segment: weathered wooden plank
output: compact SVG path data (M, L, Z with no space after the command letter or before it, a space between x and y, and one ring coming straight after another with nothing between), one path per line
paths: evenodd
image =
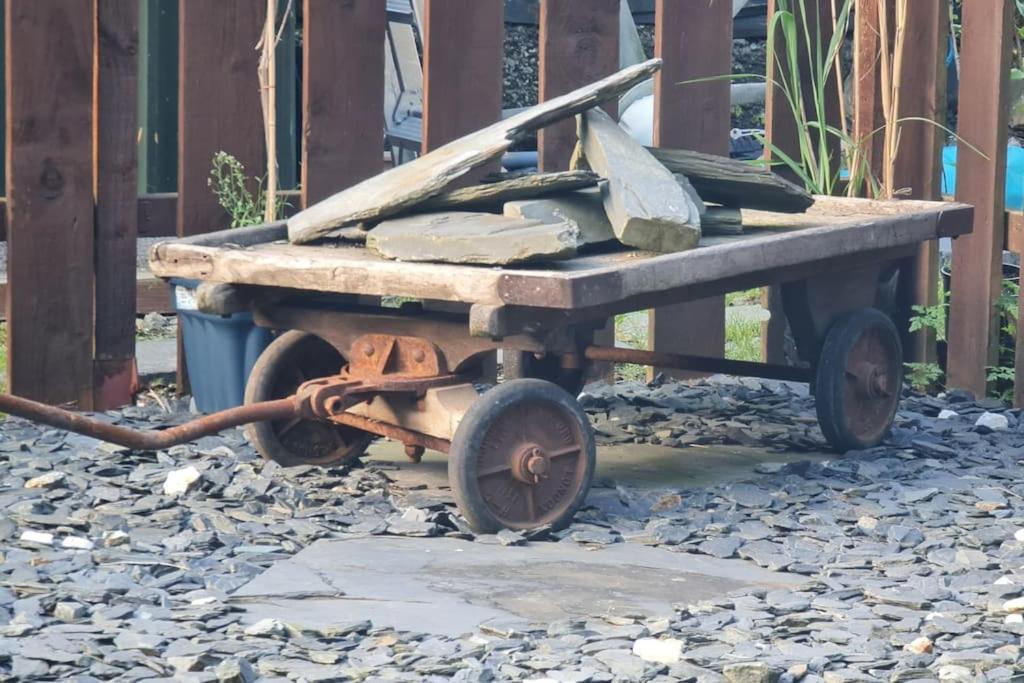
M971 207L953 203L921 202L882 202L821 197L806 214L762 214L750 211L750 225L744 235L710 238L707 245L689 251L655 256L631 251L582 256L538 269L484 268L446 264L404 263L385 260L360 247L269 244L248 248L218 248L211 240L202 245L176 242L161 243L151 251L150 270L162 277L196 277L214 281L365 295L388 295L496 305L505 304L560 308L592 306L681 287L695 287L722 280L832 259L853 258L864 253L916 245L919 241L960 234L970 228ZM232 243L231 231L224 231L221 244Z
M664 252L681 251L695 247L700 237L699 210L691 198L681 187L674 176L601 109L592 109L580 115L580 145L587 164L606 180L601 189L605 210L617 238L624 244L642 249Z
M207 182L214 154L222 150L238 158L251 176L263 176L266 165L257 76L258 52L253 48L260 37L266 5L260 0L180 0L179 105L178 234L182 236L220 229L228 225L226 214L209 188Z
M803 212L814 203L813 196L802 187L785 179L781 176L733 159L723 156L682 149L650 148L650 153L670 171L684 175L704 201L720 204L724 206L790 213Z
M728 0L708 0L704 2L680 2L676 0L658 0L655 4L655 55L666 61L662 71L654 78L654 146L687 149L713 154L727 155L729 149L730 83L724 79L689 82L694 80L718 77L731 72L732 3ZM716 357L723 356L725 339L724 297L713 297L706 300L665 307L653 311L649 317L648 342L653 350ZM665 372L671 376L684 376L677 370L653 367L650 373Z
M452 209L479 209L500 208L505 202L519 199L539 197L550 194L576 190L596 186L600 177L589 171L564 171L560 172L531 174L497 182L460 188L437 195L414 207L414 211L436 211Z
M503 76L502 72L504 23L504 4L502 0L426 0L424 7L423 40L423 65L424 87L422 152L428 152L501 119ZM471 182L498 168L496 162L471 169L458 183Z
M557 224L509 217L488 213L454 212L428 213L384 221L367 235L367 248L385 257L405 262L428 262L481 265L509 265L527 262L548 261L570 258L576 254L576 225L566 221Z
M1001 262L1007 132L1009 60L1012 42L1012 24L1014 9L1012 3L964 3L962 19L963 23L958 132L963 139L981 151L984 157L961 144L958 156L957 199L975 205L973 233L954 241L953 253L947 377L949 386L969 390L982 397L986 392L986 368L997 361L998 327L993 305L1001 290Z
M619 0L589 0L585 3L572 0L541 0L539 16L539 100L545 101L615 72L619 69ZM565 120L538 132L538 158L540 170L555 171L567 169L577 139L576 128L573 122ZM617 102L608 102L604 109L612 116L617 118Z
M384 120L384 55L381 48L386 26L386 6L379 2L338 2L334 0L305 0L303 32L303 83L302 206L308 206L381 171L382 142L378 132Z
M103 411L131 403L134 378L136 300L137 172L137 109L124 103L135 102L138 94L138 0L107 0L95 4L97 65L95 105L96 146L95 307L95 352L94 407Z
M414 160L362 182L298 213L289 220L289 238L296 243L312 241L338 227L365 221L372 221L396 214L439 192L470 170L498 157L514 143L538 128L586 110L616 96L651 75L660 65L660 60L652 60L620 72L603 80L536 106L447 144Z
M895 186L908 190L907 196L918 199L941 200L942 147L946 134L937 124L945 124L947 103L947 69L945 60L948 44L949 19L948 2L928 3L907 2L906 44L901 81L900 116L909 119L915 117L925 120L906 120L900 126L900 152L896 157L894 173ZM937 303L938 261L938 243L922 244L916 256L901 266L900 299L905 317L909 316L913 304L930 306ZM937 353L934 330L922 330L909 336L903 347L907 360L914 362L935 362Z
M93 401L93 137L93 4L84 0L7 0L6 5L7 169L8 259L8 390L21 396L50 403L75 402L80 408L90 408Z

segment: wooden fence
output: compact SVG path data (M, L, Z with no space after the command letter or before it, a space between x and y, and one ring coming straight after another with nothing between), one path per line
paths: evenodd
M129 401L133 374L137 236L202 233L225 226L225 216L206 184L213 153L225 149L254 170L265 164L256 73L264 0L178 0L178 68L177 193L138 194L139 130L136 108L140 85L139 0L5 0L7 130L6 134L8 274L6 297L10 392L53 403L75 402L81 408L109 408ZM986 155L961 154L959 199L977 205L975 232L955 244L948 378L952 384L982 393L997 338L991 306L999 290L999 255L1005 241L1003 196L1008 60L1013 2L964 1L959 132ZM381 170L386 0L301 0L303 15L301 82L301 194L296 203L302 207ZM726 153L731 108L728 83L720 80L682 86L680 82L730 71L731 0L656 0L656 54L666 62L655 83L655 144ZM502 102L503 0L423 0L424 148L429 149L498 118ZM540 0L540 98L549 98L618 68L618 0ZM901 114L941 120L945 110L946 2L913 2ZM724 343L724 302L717 298L659 309L651 316L651 336L657 349L720 356ZM938 198L940 129L908 122L903 134L898 183L919 198ZM855 125L875 127L880 117L874 0L861 0L857 14ZM930 246L904 265L903 303L934 300L937 255ZM574 129L569 123L546 130L539 141L543 169L566 168ZM794 148L793 121L769 88L768 135L782 149ZM778 357L783 331L777 314L762 334L766 358ZM830 17L834 0L806 0L806 10ZM912 358L928 358L934 345L922 336L909 351ZM774 295L765 294L770 309L778 312Z

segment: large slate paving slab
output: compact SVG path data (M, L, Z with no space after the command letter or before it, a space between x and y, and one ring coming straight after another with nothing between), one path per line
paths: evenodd
M378 537L318 541L289 560L278 563L237 591L231 600L247 609L246 623L268 618L313 628L369 618L376 626L454 636L472 631L483 622L510 623L548 622L570 616L640 613L653 616L671 614L673 604L686 604L719 597L735 590L754 587L789 588L803 582L802 577L762 570L744 561L719 559L621 543L594 552L576 544L542 543L509 547L449 539Z

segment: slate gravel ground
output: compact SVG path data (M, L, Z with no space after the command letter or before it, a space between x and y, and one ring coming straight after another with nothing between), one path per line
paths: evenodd
M693 489L653 491L600 480L575 524L564 531L478 537L494 546L555 541L599 546L621 542L657 545L669 551L731 557L807 577L799 590L753 590L694 605L666 605L663 614L569 619L517 632L493 627L456 639L378 629L363 621L319 630L272 620L242 626L244 602L231 600L232 592L276 561L289 557L316 539L349 534L472 535L455 514L447 490L401 490L390 483L385 465L351 469L282 468L259 461L237 431L159 453L134 453L10 418L0 424L0 678L14 680L394 680L717 681L1008 680L1021 675L1020 648L1024 627L1024 429L1016 410L955 394L943 399L907 396L890 440L882 447L825 462L761 465L748 481ZM715 441L790 451L823 449L811 398L784 385L744 380L730 383L619 385L590 392L581 397L603 442L655 442L685 450ZM155 404L108 414L111 420L149 428L188 420L185 402L169 400L170 414ZM165 492L167 476L193 465L200 474L179 473ZM1000 420L977 420L986 412L1007 417L1005 430Z

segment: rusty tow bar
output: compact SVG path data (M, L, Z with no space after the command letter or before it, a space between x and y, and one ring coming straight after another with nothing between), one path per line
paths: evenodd
M181 425L160 430L142 431L115 425L66 410L9 394L2 394L0 398L0 411L59 429L67 430L136 450L161 450L248 423L293 418L299 416L299 402L295 396L233 408L199 418Z

